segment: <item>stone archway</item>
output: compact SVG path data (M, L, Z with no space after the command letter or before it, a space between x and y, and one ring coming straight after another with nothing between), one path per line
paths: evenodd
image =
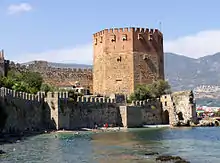
M165 110L164 112L163 110L162 119L163 117L162 121L163 119L163 124L169 124L169 114L168 110Z
M180 112L176 115L178 115L179 122L180 121L184 120L183 115L183 114L184 113Z

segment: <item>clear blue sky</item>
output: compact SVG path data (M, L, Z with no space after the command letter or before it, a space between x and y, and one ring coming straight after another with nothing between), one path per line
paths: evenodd
M218 19L220 12L219 8L220 4L220 0L214 0L210 1L204 0L186 0L182 1L176 0L141 0L137 1L125 0L113 0L109 1L101 0L39 0L28 0L24 1L18 0L0 0L0 18L1 22L0 29L0 48L4 48L7 53L7 58L14 59L21 54L40 53L55 49L63 49L85 44L92 42L92 34L104 28L134 26L157 28L159 27L159 22L162 21L162 30L164 34L164 40L174 40L181 37L195 34L201 31L212 30L216 30L220 29L220 22ZM10 5L18 5L21 3L26 3L30 4L32 8L28 11L24 12L9 14L8 9Z

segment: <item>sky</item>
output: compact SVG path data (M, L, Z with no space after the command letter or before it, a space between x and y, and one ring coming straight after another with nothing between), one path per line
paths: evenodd
M136 1L128 0L112 0L110 1L100 0L24 0L0 0L0 49L4 49L5 53L5 58L17 62L25 62L35 60L45 60L55 62L77 63L92 64L92 34L106 28L125 27L160 28L161 21L161 30L164 36L164 52L171 52L194 58L198 58L206 55L210 55L220 51L220 22L218 19L220 12L219 8L220 4L220 0L186 0L182 1L176 0L140 0Z

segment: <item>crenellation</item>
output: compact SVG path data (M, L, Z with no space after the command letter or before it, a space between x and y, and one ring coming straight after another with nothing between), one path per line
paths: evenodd
M99 98L97 97L95 97L95 103L99 103Z
M32 98L31 94L28 94L28 100L31 101L32 99Z
M141 101L139 102L140 106L143 106L143 103L145 102Z
M108 103L108 98L104 98L103 101L104 103Z
M80 101L84 103L87 102L87 97L82 96L82 101Z
M26 93L24 92L22 92L22 99L26 100Z
M135 32L135 28L133 27L128 28L130 29L130 32Z
M12 90L12 97L15 98L16 96L16 91L14 90Z
M23 99L23 92L19 92L19 98Z
M114 28L113 31L113 33L118 33L119 31L119 29L118 28Z
M140 32L140 28L136 28L135 32Z
M140 105L140 101L137 100L135 103L136 106L139 106Z
M86 101L87 103L91 102L91 98L90 97L86 97Z
M106 103L111 103L111 99L109 98L107 98L106 101Z
M115 100L116 99L111 99L111 103L116 103Z
M80 96L77 97L77 102L80 103L82 102L82 97Z
M58 95L59 99L63 99L63 92L58 92Z
M90 100L93 104L95 101L95 97L91 97L91 100Z
M99 99L99 103L103 103L103 97L100 97Z

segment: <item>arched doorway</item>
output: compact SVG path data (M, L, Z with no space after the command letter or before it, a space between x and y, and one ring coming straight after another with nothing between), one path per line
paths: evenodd
M184 120L183 115L183 114L184 113L180 112L176 115L178 115L178 119L181 121L182 120Z
M169 124L169 113L166 109L163 113L162 118L163 116L163 124Z

